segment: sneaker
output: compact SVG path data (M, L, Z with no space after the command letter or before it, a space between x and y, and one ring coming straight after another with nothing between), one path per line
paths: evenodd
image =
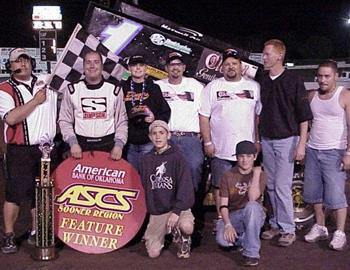
M282 234L278 241L278 244L281 246L286 247L292 245L296 240L296 235L293 233L286 233Z
M179 249L177 253L177 257L180 258L188 258L190 257L191 241L191 237L189 236L181 236L181 240L179 245Z
M262 233L261 238L265 240L270 240L274 238L276 236L280 234L280 230L276 228L272 228L268 230L267 230Z
M12 231L12 233L8 233L3 236L3 243L1 249L2 253L6 254L15 253L18 251L18 248L15 242L15 235Z
M36 235L35 231L31 231L30 229L28 239L27 238L27 243L32 246L35 246L36 244Z
M242 261L242 265L245 266L258 266L259 262L259 258L250 257L246 256L243 256Z
M181 232L177 226L174 226L171 231L172 237L173 235L172 242L174 243L179 244L181 239Z
M342 250L343 250L346 244L346 236L344 232L340 230L336 230L333 235L333 237L329 245L329 247L335 250L341 251Z
M328 230L325 226L317 225L319 224L314 224L309 232L304 236L304 240L309 243L316 242L320 240L324 240L328 239Z

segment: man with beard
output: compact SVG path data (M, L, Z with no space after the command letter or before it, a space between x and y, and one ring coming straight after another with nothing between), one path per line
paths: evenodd
M258 149L260 148L257 130L257 117L261 111L260 94L260 89L259 84L252 80L248 79L242 77L242 67L241 58L237 51L233 49L228 49L223 54L222 70L224 76L209 83L204 89L201 96L200 119L200 127L203 140L205 153L212 159L211 163L212 183L215 189L215 201L217 210L218 218L221 218L219 207L220 203L219 189L222 176L224 172L232 168L236 163L235 149L238 142L246 140L255 142Z
M304 188L304 193L303 197L306 202L313 204L316 218L316 222L311 229L304 237L306 242L314 242L328 239L328 230L325 224L325 215L324 208L330 209L335 212L336 222L336 230L330 243L329 247L335 250L343 250L346 244L345 226L347 213L347 202L345 192L346 170L350 170L350 91L344 87L336 85L338 76L337 63L332 60L327 60L319 65L317 72L317 80L319 84L319 89L315 91L311 91L309 95L310 105L314 116L311 127L309 139L306 150Z
M168 78L161 80L155 82L160 86L163 96L168 103L171 109L171 116L169 122L169 126L171 133L170 143L179 147L188 163L191 168L193 184L196 191L198 188L201 180L202 166L204 157L199 134L199 117L198 112L200 104L200 95L203 88L203 85L194 79L183 76L186 69L183 57L179 52L171 52L168 56L165 68L168 73Z

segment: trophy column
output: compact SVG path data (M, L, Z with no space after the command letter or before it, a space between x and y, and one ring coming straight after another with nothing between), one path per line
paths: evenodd
M42 152L40 177L36 178L35 194L36 216L35 214L36 234L36 238L35 251L32 257L37 260L46 261L55 259L57 257L55 253L54 216L54 180L50 178L50 153L53 148L53 144L48 142L40 144L39 148Z

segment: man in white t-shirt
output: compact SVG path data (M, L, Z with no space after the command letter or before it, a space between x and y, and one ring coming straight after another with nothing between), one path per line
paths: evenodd
M163 96L168 103L171 109L171 115L169 125L172 136L171 135L170 143L178 146L183 154L191 169L193 183L195 190L197 190L201 181L202 171L202 167L204 156L200 139L199 117L200 97L203 86L201 83L194 79L183 76L186 69L183 57L179 52L171 52L168 56L165 68L168 73L168 78L161 80L155 82L160 86Z
M212 184L215 189L215 200L218 216L221 219L219 208L220 201L219 190L221 178L224 172L232 168L236 162L236 158L232 149L235 149L238 142L245 140L255 142L258 149L260 149L259 141L257 131L257 118L261 110L260 93L260 87L258 83L252 80L242 77L242 65L240 56L236 50L232 49L227 49L223 54L222 70L224 76L209 83L204 89L201 96L200 119L200 126L206 155L213 158L211 162Z

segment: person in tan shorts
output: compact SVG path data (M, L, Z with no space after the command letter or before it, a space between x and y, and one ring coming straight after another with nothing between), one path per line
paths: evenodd
M159 256L164 245L164 239L166 234L171 233L173 236L173 242L177 243L178 247L177 257L182 258L190 258L191 236L193 231L194 223L194 218L190 209L193 205L194 201L194 191L190 169L179 149L167 143L171 136L167 123L160 120L156 120L149 126L149 136L154 146L153 150L143 156L141 160L140 173L146 196L146 203L147 209L150 214L150 219L144 236L148 257L155 258Z

